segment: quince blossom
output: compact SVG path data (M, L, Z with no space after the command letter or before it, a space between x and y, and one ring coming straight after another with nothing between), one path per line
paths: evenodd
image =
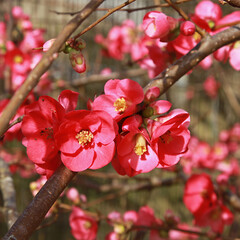
M118 121L125 117L129 116L137 111L137 104L141 103L144 99L144 95L142 87L136 82L130 79L124 79L122 80L116 79L110 80L105 84L104 89L105 94L100 96L96 98L92 104L92 110L100 110L105 111L111 115L114 120Z
M101 111L97 111L79 110L67 113L59 128L54 137L56 141L57 148L61 151L61 159L64 165L68 168L73 171L82 171L88 168L93 169L97 169L102 167L108 164L112 160L114 153L115 149L115 145L114 140L116 135L117 127L115 122L108 113Z
M86 213L81 209L77 207L73 207L72 211L70 215L69 221L71 229L71 232L75 239L78 240L92 240L96 239L97 232L98 228L98 224L96 220L91 216Z

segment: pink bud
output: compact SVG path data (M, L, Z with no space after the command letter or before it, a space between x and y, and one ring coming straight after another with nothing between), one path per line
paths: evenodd
M76 188L73 188L73 187L69 189L68 190L66 194L67 198L75 203L79 203L80 199L80 197L79 193Z
M86 70L86 64L85 59L82 53L80 52L82 51L78 51L73 49L69 54L69 58L72 66L75 71L79 73L85 72Z
M145 101L151 102L155 100L159 97L160 93L160 89L157 87L153 87L148 90L147 91L145 94Z
M24 14L22 8L19 6L14 6L12 9L12 14L15 19L19 19L24 17Z
M195 27L194 23L193 23L189 21L185 21L181 24L180 29L181 33L185 36L190 36L194 34L195 32Z
M161 12L155 11L151 11L146 14L143 19L143 23L142 23L145 34L151 38L163 38L165 37L178 26L178 21L175 19L169 16L168 16Z
M47 52L52 46L56 39L51 39L47 41L43 44L43 52Z

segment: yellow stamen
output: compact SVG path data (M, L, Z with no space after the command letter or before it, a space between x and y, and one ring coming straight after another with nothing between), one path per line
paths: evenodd
M117 111L121 113L122 113L127 109L127 105L126 100L122 97L120 98L119 98L114 102L113 106L115 107L115 111Z
M135 151L136 155L140 156L144 154L147 150L146 145L146 141L144 137L140 134L137 134L136 139L136 144L134 148L134 153Z
M89 221L85 221L84 225L85 229L90 229L92 227L92 223Z
M23 60L22 56L18 55L17 54L14 58L14 62L17 63L22 63L23 61Z
M93 134L89 131L87 130L83 130L81 131L75 136L79 143L79 144L83 146L91 142L93 138Z

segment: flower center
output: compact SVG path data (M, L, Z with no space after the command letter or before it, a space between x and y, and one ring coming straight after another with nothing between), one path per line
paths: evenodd
M22 63L23 61L23 60L22 56L18 55L17 54L14 58L14 62L17 63Z
M127 105L126 100L122 97L120 98L119 98L114 102L113 106L115 107L115 111L117 111L121 113L122 113L127 109Z
M45 129L40 131L40 135L43 136L44 134L47 138L48 139L53 139L53 128L45 128Z
M168 131L166 133L161 136L160 137L161 141L165 144L169 144L173 139L172 135L171 137L171 133L172 132Z
M144 154L147 151L146 146L146 141L144 137L140 134L137 134L136 139L136 144L134 148L134 153L135 151L136 155L140 156Z
M89 131L87 130L83 130L81 131L75 136L79 143L79 144L83 146L91 142L93 138L93 134Z
M89 221L85 221L84 226L85 229L90 229L92 227L92 223Z

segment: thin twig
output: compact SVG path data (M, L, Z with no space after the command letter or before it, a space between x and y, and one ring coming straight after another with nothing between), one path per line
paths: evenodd
M97 20L92 24L86 28L78 34L75 36L73 38L74 41L86 32L93 28L95 26L106 18L113 13L126 6L132 3L137 0L129 0L124 3L114 8L110 9L109 8L108 14L107 12L104 16Z
M170 5L168 4L166 4L162 3L164 4L159 4L143 7L136 8L120 9L117 11L122 11L130 13L135 11L139 11L151 9L162 7L170 7ZM59 15L71 15L71 16L75 15L79 13L79 11L71 12L61 12L53 10L51 10L49 11ZM179 0L174 3L176 4L181 4L183 3L193 1L191 0ZM111 9L107 8L98 8L97 11L108 11Z

